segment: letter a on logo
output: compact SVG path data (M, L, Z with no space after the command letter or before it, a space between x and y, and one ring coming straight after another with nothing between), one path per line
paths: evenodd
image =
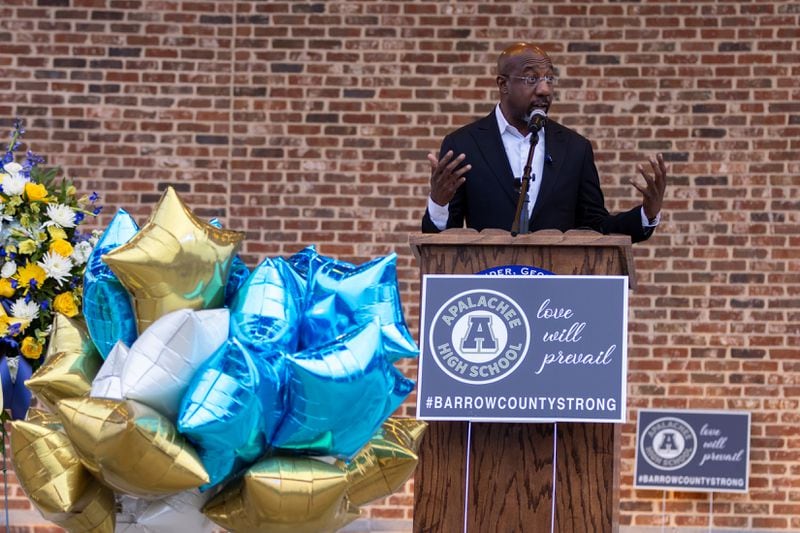
M658 449L663 451L666 450L678 450L678 447L675 441L675 432L664 432L663 437L660 444L659 443Z
M481 352L486 351L493 352L497 350L497 341L492 330L492 315L474 315L469 317L469 326L465 336L462 340L461 345L461 350L465 352Z

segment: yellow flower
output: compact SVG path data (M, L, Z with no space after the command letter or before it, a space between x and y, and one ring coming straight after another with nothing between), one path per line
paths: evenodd
M44 199L48 196L48 191L44 185L31 182L25 183L25 193L30 201L39 201Z
M15 289L12 287L11 280L3 277L0 281L0 296L7 298L9 298L14 295Z
M34 240L28 239L19 243L19 253L28 255L36 251L38 247L36 242Z
M42 353L43 349L42 345L33 337L28 336L23 339L21 346L21 353L26 357L31 359L35 359L39 357Z
M73 317L77 315L78 311L73 294L74 293L68 291L57 295L53 301L53 309L58 312L63 314L69 317Z
M20 326L19 331L23 330L28 326L23 320L8 316L5 310L1 304L0 306L0 336L4 336L8 334L9 327L16 324Z
M46 278L46 271L36 264L32 264L29 262L24 266L19 268L14 277L20 285L27 288L32 279L36 280L37 283L40 287Z
M51 242L49 249L50 253L56 253L64 257L69 257L73 252L73 248L71 244L67 241L62 239L56 239Z
M66 240L67 236L66 232L61 228L54 225L50 225L52 226L48 226L47 230L53 240Z

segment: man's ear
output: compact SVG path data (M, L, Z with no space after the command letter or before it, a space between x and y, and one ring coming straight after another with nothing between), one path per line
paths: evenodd
M496 83L500 92L500 93L504 94L508 93L508 81L507 77L500 75L499 74L496 78Z

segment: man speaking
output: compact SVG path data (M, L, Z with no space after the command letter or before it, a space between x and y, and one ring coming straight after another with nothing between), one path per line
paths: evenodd
M442 142L439 160L432 154L427 155L431 165L431 188L426 212L422 220L422 231L430 233L466 225L477 230L494 227L511 231L518 205L528 230L553 229L564 231L581 227L605 233L629 234L635 243L647 239L659 221L666 186L667 168L661 154L649 161L649 170L640 164L636 166L645 183L630 181L643 196L642 206L612 216L606 209L590 141L546 116L553 99L556 79L551 58L540 47L526 43L516 43L505 49L498 58L496 82L500 93L500 102L489 115L449 134ZM527 204L520 203L520 179L527 176Z

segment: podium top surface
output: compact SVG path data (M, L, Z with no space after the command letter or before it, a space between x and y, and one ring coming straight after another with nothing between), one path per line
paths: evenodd
M497 229L486 229L479 232L474 229L450 229L437 233L419 233L411 234L409 240L410 244L415 250L422 245L523 245L546 246L576 246L621 247L631 246L631 240L629 236L620 234L606 235L590 230L571 230L564 232L557 230L540 230L535 232L513 236L508 231Z
M585 251L602 249L613 250L612 255L618 257L617 261L622 274L628 276L631 288L635 287L635 279L631 240L629 236L620 234L606 235L590 230L571 230L564 232L557 230L544 230L513 236L508 231L497 229L486 229L479 232L472 229L450 229L437 233L414 233L409 236L409 243L416 258L420 260L422 256L422 249L430 247L438 248L443 247L530 247L552 249L577 248Z

